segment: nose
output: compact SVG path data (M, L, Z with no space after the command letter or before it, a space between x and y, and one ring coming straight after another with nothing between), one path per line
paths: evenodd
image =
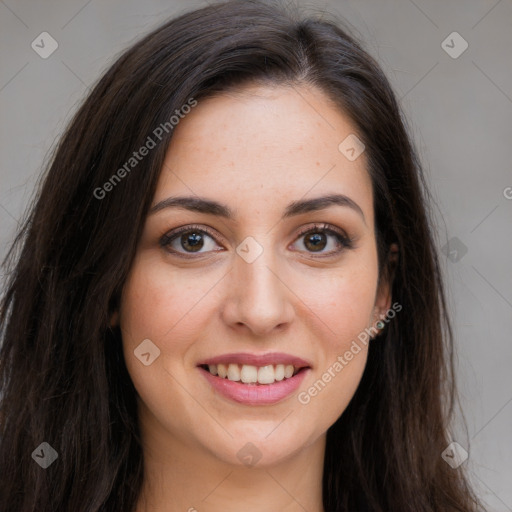
M275 330L281 330L292 321L294 314L292 286L283 279L283 274L277 267L276 260L272 255L270 250L265 249L261 255L253 262L249 263L237 255L227 283L227 293L225 297L222 315L224 322L232 328L241 331L245 330L256 336L268 336Z

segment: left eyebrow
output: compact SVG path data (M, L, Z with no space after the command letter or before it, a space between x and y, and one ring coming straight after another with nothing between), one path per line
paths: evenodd
M170 197L163 200L152 206L149 213L153 214L163 209L173 207L186 209L192 211L223 217L229 220L233 220L236 216L236 212L226 205L210 199L193 196L182 196L178 197ZM336 205L350 208L357 212L362 218L366 226L364 213L358 204L346 195L340 194L332 194L311 199L294 201L288 204L282 217L287 218L314 211L323 210Z
M283 216L285 218L313 211L323 210L336 205L350 208L357 212L362 218L364 223L366 224L364 213L358 204L346 195L338 194L330 194L332 195L323 196L316 198L291 202L287 207Z

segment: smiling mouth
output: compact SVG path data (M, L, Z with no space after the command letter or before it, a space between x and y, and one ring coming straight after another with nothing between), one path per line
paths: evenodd
M234 382L238 382L249 385L268 385L276 382L285 381L293 377L298 373L305 370L310 367L299 367L281 364L260 366L250 365L243 365L234 363L224 364L205 364L199 365L200 368L219 378L228 380Z

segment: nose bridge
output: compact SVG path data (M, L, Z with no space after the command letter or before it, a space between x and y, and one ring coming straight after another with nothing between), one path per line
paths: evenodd
M243 323L255 333L263 334L268 332L275 327L290 321L293 309L290 300L289 291L279 277L279 261L270 244L270 237L266 237L264 242L262 237L257 241L248 237L238 246L231 278L231 283L228 301L226 306L227 316L226 320L233 325Z

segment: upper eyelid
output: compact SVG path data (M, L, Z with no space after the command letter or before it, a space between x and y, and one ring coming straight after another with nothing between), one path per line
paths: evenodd
M187 232L196 230L206 234L211 237L215 239L215 238L220 235L216 235L212 232L216 231L213 227L207 226L208 227L191 224L192 225L187 225L176 228L172 230L166 231L159 239L169 240L175 237L181 233L185 233ZM225 237L220 236L221 239Z
M317 222L312 225L302 228L301 228L297 234L297 236L302 236L306 234L311 231L315 231L315 230L328 232L345 237L346 239L350 238L344 229L340 228L328 223L324 222Z

